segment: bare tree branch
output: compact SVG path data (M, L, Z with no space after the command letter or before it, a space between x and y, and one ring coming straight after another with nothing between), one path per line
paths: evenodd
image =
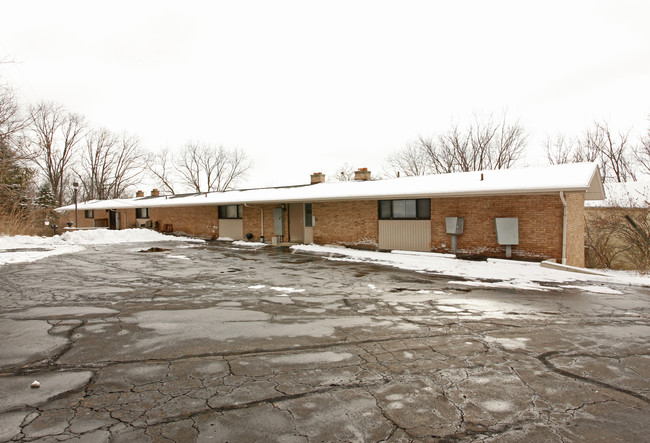
M355 176L354 169L350 164L346 162L339 167L334 173L330 175L333 181L341 181L345 182L349 181L353 181Z
M77 151L77 146L83 137L85 129L84 117L66 112L60 105L44 102L36 106L29 107L29 117L31 132L30 147L32 151L34 161L41 170L50 186L54 196L55 204L59 206L63 204L66 187L69 176L69 168Z
M636 177L632 162L633 156L632 148L628 142L630 130L623 132L619 132L617 136L612 133L607 122L603 121L594 123L594 127L586 131L580 142L581 158L587 161L598 161L603 177L603 181L624 182L630 180L635 180Z
M101 129L90 132L86 138L86 148L82 156L77 174L82 184L83 194L83 199L102 199L121 198L126 196L127 188L135 184L137 178L142 174L144 165L139 150L139 138L125 133L118 136L106 129Z
M518 121L509 122L505 112L500 121L495 122L491 116L481 117L475 114L471 123L463 130L456 123L446 132L433 137L427 138L420 136L416 144L410 144L401 150L391 155L387 161L387 168L392 171L399 170L408 175L421 175L429 173L439 173L462 172L490 169L500 169L513 167L522 155L528 140L528 135Z
M175 168L184 184L197 192L224 191L233 189L240 179L244 177L251 165L245 153L239 149L229 149L211 144L189 141L184 146L174 164Z
M174 177L173 156L167 148L157 153L151 153L147 155L144 166L146 170L155 180L159 182L159 186L165 191L174 194Z
M635 156L643 172L650 175L650 124L645 135L641 137L640 144L635 151Z

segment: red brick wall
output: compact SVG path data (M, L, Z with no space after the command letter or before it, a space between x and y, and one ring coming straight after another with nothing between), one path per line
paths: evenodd
M243 227L244 235L247 233L252 233L254 241L260 241L262 218L260 212L261 208L263 211L263 221L265 242L270 243L274 234L274 230L273 209L281 207L281 204L266 204L260 205L256 204L243 207ZM284 240L287 241L288 237L288 213L285 212Z
M563 207L558 193L546 194L479 197L445 198L432 199L431 208L432 236L432 250L440 252L451 252L451 236L445 233L445 217L450 216L464 217L464 233L458 237L458 252L474 253L492 257L505 257L505 246L498 245L496 236L495 217L517 217L519 222L519 245L512 247L513 258L530 259L543 259L554 258L561 262L562 251ZM571 197L574 213L582 195L567 194ZM576 236L579 229L577 215L573 215L574 221ZM580 261L573 256L572 260Z
M150 208L149 213L150 219L154 225L158 222L159 229L163 229L165 224L172 224L174 232L182 232L196 236L210 238L216 238L219 236L218 227L218 206L192 206L190 207ZM132 210L131 222L135 222L135 209Z
M445 216L465 217L464 232L458 239L458 251L493 257L505 257L505 247L497 244L495 222L495 217L517 217L519 221L519 245L512 247L513 258L542 259L554 258L560 263L562 255L563 206L558 193L548 194L520 195L485 197L435 198L431 200L431 250L439 252L451 252L451 237L445 233ZM313 202L313 211L316 221L313 231L314 244L339 244L353 246L377 246L378 236L377 200L364 201ZM161 229L165 224L172 224L174 231L204 237L218 238L218 206L199 206L180 208L150 208L150 218L153 223L158 222ZM567 230L567 265L584 266L584 195L580 193L565 193L568 207ZM269 243L274 235L273 212L280 204L249 205L243 208L243 234L250 232L258 242L261 232L260 207L263 212L265 241ZM131 227L135 222L135 209L120 210L122 228ZM84 218L84 211L79 211L79 227L93 227L93 220ZM68 220L74 221L74 210L61 216L61 227ZM108 214L103 210L95 210L95 218L107 218ZM285 225L285 242L288 238L288 213Z
M313 202L312 210L316 221L313 231L314 243L319 244L334 244L366 246L376 246L378 238L378 217L377 200L369 201Z

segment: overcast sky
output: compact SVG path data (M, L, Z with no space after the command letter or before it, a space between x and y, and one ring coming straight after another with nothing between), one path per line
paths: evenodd
M310 173L318 171L330 174L343 163L380 173L386 156L418 136L444 131L454 122L463 122L474 113L500 113L505 110L531 133L527 164L542 162L542 140L557 132L579 135L596 120L607 119L612 127L642 132L650 125L650 1L393 1L227 1L132 1L92 2L12 0L0 2L3 18L0 28L0 59L9 57L19 63L0 64L0 75L17 89L24 104L51 99L84 116L94 125L139 134L146 149L177 148L190 138L241 148L255 161L246 186L265 186L308 182Z

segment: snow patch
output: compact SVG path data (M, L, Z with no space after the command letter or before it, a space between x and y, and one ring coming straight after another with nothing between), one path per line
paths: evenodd
M582 286L578 285L563 285L562 288L573 289L578 289L584 291L602 294L609 294L620 295L624 292L618 290L603 286L591 285L586 285Z
M174 241L203 243L203 240L190 238L164 235L148 229L129 229L117 231L104 229L69 231L61 235L52 237L24 236L0 236L0 265L14 263L31 262L51 256L79 252L85 250L85 246L126 243Z
M290 248L298 252L315 253L329 260L338 261L372 263L420 272L425 272L468 279L468 281L453 281L454 284L485 287L548 291L541 283L564 283L577 281L648 286L650 282L650 276L635 276L624 273L612 273L607 276L574 273L541 267L539 263L494 259L483 262L450 258L442 254L420 253L405 253L401 251L391 253L311 245L295 245ZM376 286L368 284L369 288L375 290Z
M257 242L237 241L233 241L232 245L240 246L252 249L257 249L262 248L268 246L266 243Z
M272 287L269 289L279 292L294 293L298 293L305 292L305 289L297 289L289 287Z

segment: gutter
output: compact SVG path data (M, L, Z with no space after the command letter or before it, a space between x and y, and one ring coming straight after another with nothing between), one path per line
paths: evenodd
M566 233L567 215L567 207L566 200L564 197L564 191L560 191L560 200L562 200L562 204L564 207L564 213L562 216L562 264L566 266L566 239L567 231Z

